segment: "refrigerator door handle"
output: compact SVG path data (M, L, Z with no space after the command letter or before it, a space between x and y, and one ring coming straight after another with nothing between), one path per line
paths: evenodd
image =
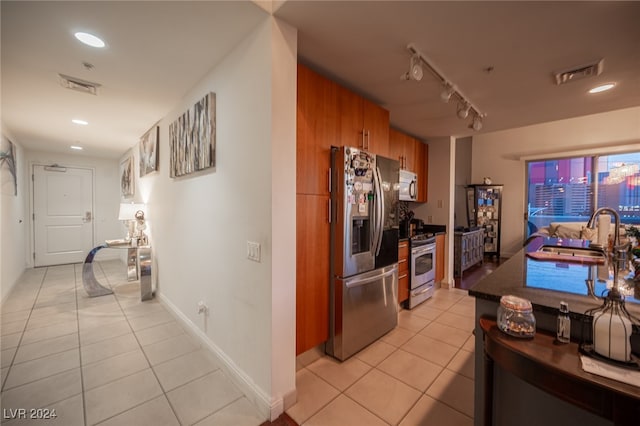
M374 197L373 205L371 209L371 220L372 224L371 229L372 230L371 237L371 255L375 257L377 255L379 234L378 220L378 212L379 188L376 168L373 169L373 175Z
M384 193L380 177L381 175L380 171L378 167L376 167L376 171L374 176L375 180L375 186L377 189L376 199L377 203L376 226L378 234L376 244L376 250L375 255L377 256L380 252L383 234L384 216Z
M397 270L397 268L392 268L386 272L383 272L370 277L352 280L347 281L344 285L348 288L353 288L365 285L379 280L382 278L393 275Z
M372 256L376 256L375 255L377 236L377 228L376 224L377 220L376 215L376 211L375 207L368 206L370 207L370 212L369 217L370 215L372 225L370 228L370 252ZM375 178L374 180L374 189L375 187ZM374 197L375 195L375 188L374 190Z

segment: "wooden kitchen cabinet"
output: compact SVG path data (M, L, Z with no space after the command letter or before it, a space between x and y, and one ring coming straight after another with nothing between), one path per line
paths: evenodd
M339 144L338 133L338 85L330 80L320 75L303 65L298 64L297 101L297 159L296 164L297 194L304 194L329 195L329 180L330 152L331 146Z
M329 175L331 146L345 146L364 147L373 153L388 156L389 112L310 69L304 65L298 63L297 88L296 175L297 211L296 238L297 242L296 259L296 354L298 355L327 341L329 330L329 298L330 226L328 221L329 207Z
M323 343L328 339L329 327L329 289L330 227L328 219L329 211L329 196L297 194L296 257L296 356Z
M391 128L389 131L389 157L396 160L400 161L400 168L406 170L414 171L408 167L409 163L413 164L414 149L413 142L413 138L406 134L395 129Z
M428 193L428 146L419 140L396 129L389 129L389 157L400 161L400 168L414 172L418 176L417 202L426 202Z
M418 140L415 140L414 149L414 167L413 171L417 174L418 178L417 197L416 202L428 202L428 145Z
M401 240L398 245L398 302L401 303L409 298L409 286L410 282L409 267L409 240Z
M339 145L357 147L372 153L388 157L389 153L389 112L383 108L344 87L338 86Z
M436 283L440 282L444 279L445 271L445 234L437 234L435 240L436 238L436 260L435 281Z

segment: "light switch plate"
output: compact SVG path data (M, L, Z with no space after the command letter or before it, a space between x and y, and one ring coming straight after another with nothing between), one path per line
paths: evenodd
M259 242L247 241L247 258L254 261L259 262L261 261L261 248Z

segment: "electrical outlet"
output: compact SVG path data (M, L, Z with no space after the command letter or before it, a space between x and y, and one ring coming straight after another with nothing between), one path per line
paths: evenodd
M427 218L427 223L430 224L433 222L433 219L431 215L428 215Z
M257 242L247 241L247 258L254 261L259 262L261 261L261 247L259 243Z
M443 208L443 200L437 200L437 208Z

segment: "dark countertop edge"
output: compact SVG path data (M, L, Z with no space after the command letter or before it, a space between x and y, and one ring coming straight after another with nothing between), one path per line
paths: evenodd
M560 302L564 301L568 303L571 317L578 319L585 318L584 312L590 309L602 306L603 300L584 295L544 289L524 287L524 279L523 266L525 258L523 249L497 268L494 272L488 275L467 291L469 295L481 299L494 302L499 304L501 296L509 294L527 299L531 301L534 311L548 313L554 315L558 313ZM624 305L630 313L636 317L640 316L640 306L634 303L628 303Z

